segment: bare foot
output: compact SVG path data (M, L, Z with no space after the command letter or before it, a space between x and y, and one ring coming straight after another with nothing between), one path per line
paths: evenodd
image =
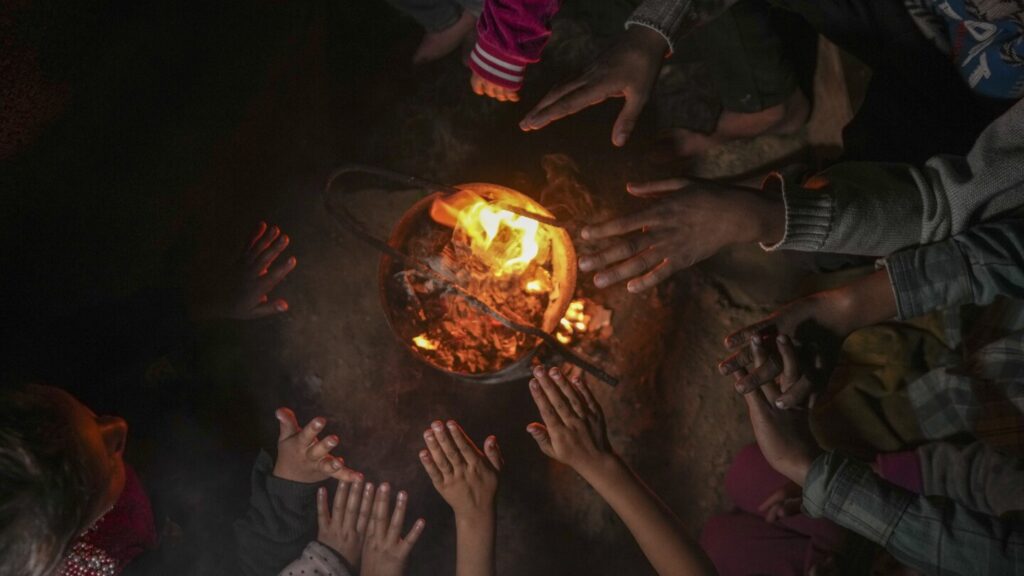
M412 58L414 64L421 64L437 60L447 55L460 46L465 38L475 30L476 17L469 12L464 10L459 19L452 26L437 32L427 32Z
M676 155L682 157L694 156L726 142L734 140L752 138L765 134L793 134L805 124L810 114L810 106L808 100L798 88L785 102L756 113L743 113L728 111L723 111L714 132L710 134L703 134L682 128L671 130Z

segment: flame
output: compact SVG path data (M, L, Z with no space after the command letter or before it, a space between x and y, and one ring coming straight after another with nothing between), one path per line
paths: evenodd
M429 338L426 333L424 333L414 337L413 342L416 346L425 350L437 350L438 346L438 342Z
M465 233L469 240L473 254L491 266L496 276L521 272L535 259L540 251L539 233L540 225L535 219L518 215L508 210L497 207L473 192L463 191L439 199L432 204L430 214L432 219L443 225L450 226Z
M589 329L590 324L592 319L592 315L586 313L586 308L584 299L576 299L571 301L565 314L561 320L555 335L559 342L567 345L572 342L575 336L586 333Z

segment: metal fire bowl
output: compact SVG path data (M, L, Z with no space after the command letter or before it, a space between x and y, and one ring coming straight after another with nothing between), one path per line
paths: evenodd
M435 369L465 381L483 384L495 384L524 379L530 375L531 364L539 349L539 345L525 352L517 359L499 370L475 374L452 371L436 364L403 337L405 321L397 311L399 307L390 301L389 282L392 275L404 268L385 253L381 258L379 284L382 303L388 323L396 337L416 358ZM548 226L549 233L556 238L561 237L562 242L554 241L551 247L553 290L543 321L542 329L552 335L567 310L575 292L577 268L576 256L571 237L565 229ZM388 242L391 247L404 253L410 236L422 219L430 219L429 212L432 202L443 193L435 193L418 201L405 213L392 232ZM512 189L488 183L469 183L455 186L460 189L473 191L487 200L494 200L496 191L513 196L519 200L524 208L539 215L554 217L549 211L536 201Z

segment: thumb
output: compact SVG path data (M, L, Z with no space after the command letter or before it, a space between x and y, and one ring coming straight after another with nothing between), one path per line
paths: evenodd
M648 197L657 196L671 192L675 192L687 187L691 183L688 179L681 177L656 181L637 183L631 182L627 183L627 191L630 195L643 198Z
M638 96L632 96L627 95L625 99L625 103L617 118L613 128L613 132L612 141L615 146L620 147L625 145L631 134L635 126L637 119L642 111L646 102L646 98L642 98Z
M484 451L486 456L496 471L501 471L504 466L504 461L502 453L495 436L489 436L484 443Z
M279 435L278 442L283 441L297 434L300 429L293 411L285 407L281 407L274 413L279 422Z
M549 457L554 458L554 452L550 437L546 427L542 424L534 422L527 426L527 431L533 438L542 452Z

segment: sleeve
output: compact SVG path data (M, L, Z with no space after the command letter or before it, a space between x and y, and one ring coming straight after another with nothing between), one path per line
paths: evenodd
M1024 220L1008 220L978 226L945 241L930 245L898 252L884 259L896 299L898 318L902 320L921 316L934 310L967 304L986 305L1001 295L1024 300Z
M470 55L469 65L473 72L491 83L517 91L522 85L526 68L530 64L538 62L551 33L549 25L550 19L560 10L561 0L485 0L482 12L477 22L477 41Z
M987 127L966 157L936 155L921 167L902 164L854 162L840 163L804 181L803 171L796 169L775 173L766 180L765 187L780 187L786 207L785 235L778 244L761 246L767 250L783 249L877 256L884 256L907 247L933 243L957 234L978 223L1009 212L1024 205L1024 108L1023 99Z
M644 0L634 11L624 24L627 29L633 26L645 27L655 31L663 37L667 44L669 54L674 53L675 39L686 36L694 29L721 14L739 0Z
M301 555L283 569L278 576L304 576L308 575L329 576L349 576L353 575L342 558L333 550L329 547L316 541L312 541L303 550Z
M316 531L315 493L320 484L316 483L310 484L288 481L272 476L273 459L265 452L261 452L253 469L250 506L245 517L235 522L234 531L240 573L246 576L255 576L279 572L300 554L305 544L315 539Z
M803 511L811 517L828 519L884 547L900 562L923 573L960 574L1014 574L1024 562L1024 525L1017 521L1003 520L976 512L951 502L942 502L917 495L883 480L872 472L867 465L836 453L827 453L816 460L808 473L804 488Z
M934 442L918 447L917 454L921 465L924 494L928 496L943 496L981 513L997 516L1001 516L1009 512L1024 511L1024 460L1002 454L982 442L975 442L965 446L958 446L943 442Z

